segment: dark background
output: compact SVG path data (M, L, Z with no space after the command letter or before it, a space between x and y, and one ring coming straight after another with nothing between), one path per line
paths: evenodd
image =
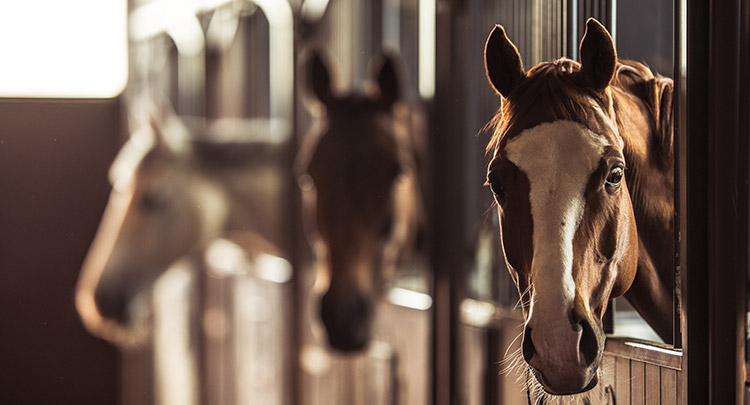
M120 99L91 101L35 100L0 99L0 326L0 404L114 404L119 402L119 371L117 351L114 347L88 334L82 326L74 307L73 292L79 269L97 226L109 192L107 169L115 155L120 141Z

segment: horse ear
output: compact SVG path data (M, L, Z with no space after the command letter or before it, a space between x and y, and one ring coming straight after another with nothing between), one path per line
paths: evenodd
M311 56L308 69L310 87L312 90L313 94L317 99L327 105L333 98L333 93L330 72L328 65L319 51L315 49Z
M152 114L150 117L149 123L152 135L153 149L165 155L171 155L173 150L171 145L165 133L164 123L165 117L159 112L159 116Z
M379 92L379 100L383 101L386 105L391 105L400 97L400 82L397 70L395 57L388 54L383 54L382 62L376 76L376 81Z
M508 38L504 29L501 25L496 25L490 33L485 46L485 67L487 76L490 83L496 92L507 98L509 95L525 77L525 74L520 54L515 46Z
M589 18L586 24L586 30L580 46L580 55L582 67L582 74L587 84L594 89L599 91L603 90L607 87L614 76L617 62L617 57L612 38L604 26L593 18Z
M151 134L153 150L166 157L173 156L184 152L191 136L190 131L183 121L180 119L168 101L164 100L154 104L154 108L149 113L149 125Z

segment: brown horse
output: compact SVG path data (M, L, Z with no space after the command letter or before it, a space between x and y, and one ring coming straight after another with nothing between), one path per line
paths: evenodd
M328 64L320 53L314 52L307 67L314 102L312 111L318 114L316 126L307 137L297 158L297 168L303 193L303 212L318 268L318 286L327 290L321 301L320 313L331 347L343 351L360 350L369 342L375 303L386 281L397 265L406 261L414 250L423 210L419 174L419 163L423 148L416 109L399 99L399 82L394 59L384 56L365 94L335 95Z
M653 75L649 69L637 62L618 60L612 39L602 24L590 18L580 47L581 63L566 59L542 63L525 72L519 54L501 26L496 26L489 35L485 50L486 73L491 84L503 98L503 105L491 123L495 130L487 152L492 154L486 181L494 194L500 217L501 244L509 270L520 292L525 320L522 349L523 357L547 393L561 395L583 392L596 386L605 338L601 321L610 298L623 294L666 342L672 342L673 230L672 80Z

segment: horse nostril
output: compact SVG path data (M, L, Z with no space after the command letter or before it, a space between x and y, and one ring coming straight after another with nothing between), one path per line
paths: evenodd
M523 338L522 347L522 352L524 360L528 363L532 360L531 359L536 352L534 346L531 336L531 328L527 326L525 329Z
M358 294L350 300L349 305L349 310L352 318L358 320L365 320L369 319L372 313L372 306L368 299L361 295L362 294Z
M114 291L111 289L100 288L95 289L94 296L94 301L98 312L103 318L113 320L118 323L123 324L127 323L128 319L128 313L127 309L128 305L128 300L125 294Z
M596 334L590 322L584 319L579 322L582 332L579 349L583 357L586 366L590 366L596 359L599 350L599 346Z

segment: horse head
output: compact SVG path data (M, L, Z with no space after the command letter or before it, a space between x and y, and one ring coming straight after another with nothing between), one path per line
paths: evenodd
M635 278L639 253L639 239L627 176L629 163L624 139L627 131L651 131L645 118L641 127L622 125L623 120L616 112L613 82L618 62L613 42L604 26L590 18L580 46L581 63L565 59L540 64L525 72L518 51L499 25L493 29L486 43L485 62L488 80L505 101L494 122L495 132L488 150L493 154L486 177L497 204L500 217L501 244L510 273L519 290L525 321L521 354L547 393L562 395L586 391L596 385L605 342L602 319L610 298L621 295L629 289Z
M400 99L399 81L394 60L386 55L374 71L373 80L366 94L336 95L328 62L317 52L311 56L307 71L315 108L319 113L317 124L300 151L297 163L303 190L304 214L315 249L319 278L327 281L327 289L320 302L320 315L327 332L330 346L343 351L362 349L369 342L376 298L383 288L384 281L407 251L412 249L418 221L421 197L407 111Z
M133 133L118 155L110 169L110 180L113 187L98 230L83 264L76 290L76 306L86 327L93 333L108 340L122 344L139 343L144 334L145 321L142 316L145 312L136 297L141 296L161 274L178 260L193 254L220 231L227 213L227 207L219 189L191 164L189 145L186 141L186 129L173 116L162 119L156 118Z

